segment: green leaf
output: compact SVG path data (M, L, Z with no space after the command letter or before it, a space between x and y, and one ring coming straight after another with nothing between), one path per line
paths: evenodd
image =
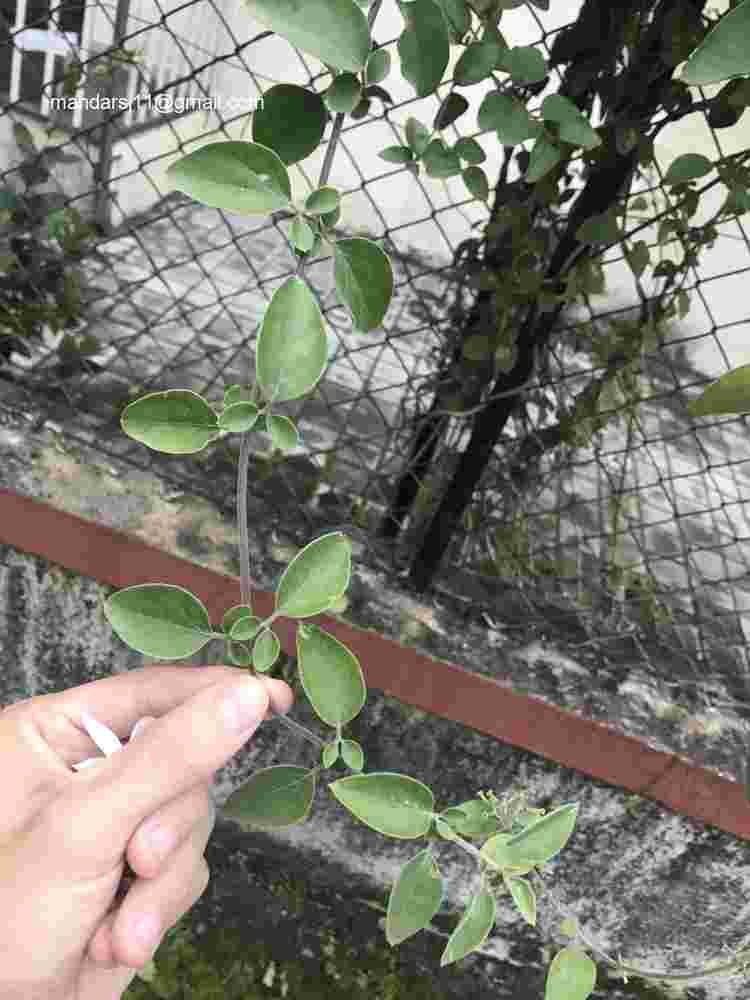
M364 754L361 746L357 741L351 740L341 740L341 755L346 765L352 770L357 771L361 771L364 765Z
M305 0L304 5L297 0L246 0L251 16L273 31L287 39L293 46L317 58L324 64L342 70L357 72L364 67L370 48L370 35L366 17L353 0Z
M414 155L411 149L405 146L400 146L394 145L384 149L378 154L380 158L387 162L402 164L413 161Z
M468 86L476 84L487 78L496 67L500 58L503 54L502 49L494 43L478 42L467 46L455 66L453 79L455 84L461 86Z
M278 638L272 629L264 629L258 636L254 642L252 654L253 660L253 665L258 672L267 672L274 664L278 658L280 651L280 643Z
M482 857L497 867L519 866L543 864L558 854L568 841L575 825L578 807L578 803L564 805L526 827L523 831L507 839L504 835L499 834L489 839L481 849Z
M224 613L222 624L222 629L229 635L234 624L241 618L252 616L253 612L252 608L250 604L246 605L239 604L232 607Z
M274 446L282 451L289 451L295 448L299 442L299 436L297 428L291 419L282 415L269 415L267 418L267 428Z
M252 117L252 133L254 141L274 151L285 164L291 165L304 159L316 150L322 139L328 118L325 106L320 95L306 88L290 84L278 84L265 92Z
M559 123L559 135L561 140L568 142L575 146L580 146L586 149L596 148L602 144L602 140L586 118L572 101L559 94L553 94L547 96L542 103L541 108L542 115L545 120Z
M314 798L316 779L315 771L292 765L277 765L256 771L246 783L234 792L219 811L223 814L237 820L242 826L252 829L280 829L303 821L307 818Z
M629 255L631 267L636 277L640 278L644 270L650 263L650 252L647 243L641 239L635 243Z
M440 961L441 968L461 959L484 944L495 922L496 914L496 903L494 895L483 885L480 890L473 899L448 941Z
M295 216L291 226L290 233L291 240L297 249L303 252L308 252L314 244L314 239L315 235L313 231L306 221L299 216Z
M366 65L365 74L365 80L367 85L377 85L387 78L390 72L392 63L391 56L387 49L380 48L372 52L369 57Z
M460 161L456 153L446 147L442 139L434 139L429 144L423 154L422 158L429 176L437 178L447 178L461 174L461 166Z
M251 387L246 387L238 384L234 384L226 388L224 393L223 404L225 408L237 402L244 401L250 401L252 398L252 391Z
M261 619L255 616L243 616L234 622L229 631L230 637L233 641L246 641L255 638L262 623Z
M361 821L379 833L399 839L416 839L424 836L431 826L434 798L432 791L422 783L410 777L388 772L375 772L370 774L348 776L330 784L329 789L339 802Z
M155 583L132 586L116 592L104 602L103 609L105 617L119 638L133 649L156 659L183 659L202 649L212 638L208 612L204 604L190 592L179 586Z
M750 0L745 0L731 11L727 12L713 28L692 54L683 69L679 80L689 85L700 86L725 80L735 76L750 75L750 48L747 41L750 36Z
M478 112L478 126L483 131L496 130L498 139L501 144L509 146L517 145L538 135L542 127L531 118L524 104L513 96L493 91L485 95Z
M340 205L340 196L338 190L329 186L325 186L312 192L307 198L305 204L305 211L310 214L317 215L327 214L336 210Z
M351 573L351 543L348 537L340 532L332 532L315 539L302 549L288 565L279 582L276 595L276 611L290 618L303 618L312 617L324 611L345 592L349 584Z
M484 162L487 158L484 150L480 144L473 138L463 137L454 145L453 150L461 159L471 164L478 164Z
M382 323L392 297L394 280L390 260L377 244L365 238L354 237L338 240L334 247L334 276L338 295L351 313L355 329L364 332L374 329Z
M325 368L328 356L327 336L321 312L315 297L301 278L294 276L288 279L274 294L266 310L257 344L256 355L256 377L267 399L277 403L305 396L317 383Z
M519 911L526 921L532 926L536 926L536 896L532 887L528 880L521 878L507 878L506 882L514 902Z
M595 988L596 980L596 965L587 954L574 947L570 946L558 952L550 965L545 986L545 1000L587 1000Z
M607 212L589 218L577 228L575 235L577 240L583 243L611 243L620 239L621 235L617 220L612 212Z
M320 719L330 726L346 725L359 714L366 700L366 688L363 674L357 657L343 644L331 635L314 625L299 625L297 631L298 670L304 691L313 709Z
M323 97L326 105L332 112L349 114L356 108L362 97L362 87L359 79L352 73L347 72L337 75Z
M452 91L447 96L441 105L436 115L433 125L434 130L441 131L453 124L469 107L469 103L463 96Z
M410 3L398 2L399 10L405 22L405 27L397 43L402 74L414 87L418 97L424 97L434 92L442 79L448 64L450 47L447 27L442 12L432 0L415 0Z
M750 365L745 365L732 370L708 387L698 399L690 402L687 407L692 416L702 416L732 413L745 413L750 412Z
M482 799L474 799L463 803L459 806L446 808L441 815L457 833L464 837L475 838L489 836L499 831L501 826L500 822L490 807Z
M530 152L530 158L529 165L523 179L528 183L535 183L552 170L562 159L562 153L559 147L551 141L546 134L542 133L537 139Z
M199 451L217 436L220 430L219 421L215 412L201 396L191 390L177 389L147 394L126 406L121 416L121 427L128 436L146 445L153 450L169 454L191 454Z
M664 178L664 183L671 185L685 183L705 175L713 169L714 165L707 157L701 154L688 153L680 156L671 163Z
M325 744L322 750L322 764L324 768L330 768L335 764L339 757L339 740L336 740L330 743Z
M241 214L264 214L288 207L291 195L291 186L284 163L273 150L262 145L243 141L226 141L207 144L177 161L168 168L166 176L172 187L185 193L207 206Z
M421 851L403 867L390 893L387 911L385 930L386 938L390 946L396 946L426 927L439 909L443 899L443 880L433 858L430 846Z
M510 73L514 83L521 85L531 84L543 80L547 74L546 64L542 53L534 46L517 46L512 48L502 56L501 68Z
M218 423L221 429L233 432L246 432L251 430L257 422L259 411L256 405L246 400L227 405L218 418Z
M462 38L469 30L471 26L471 16L465 0L437 0L438 5L442 11L449 29L453 34L456 40Z
M489 181L483 169L477 166L470 166L464 170L462 176L465 184L470 193L476 198L486 202L489 197Z
M421 156L430 141L431 135L430 131L420 121L411 116L407 121L405 131L407 142L411 149L417 157Z

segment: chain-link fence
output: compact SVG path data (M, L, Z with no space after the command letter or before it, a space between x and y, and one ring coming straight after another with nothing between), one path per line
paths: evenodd
M164 186L164 169L197 142L249 136L252 106L274 82L298 83L322 93L331 78L267 31L250 36L242 5L198 0L177 5L151 0L49 7L46 0L2 0L0 10L0 190L4 247L0 291L0 393L9 412L23 395L26 405L88 444L153 470L233 511L238 447L229 437L192 456L174 458L149 451L123 434L118 419L127 402L152 390L187 387L220 404L225 385L252 382L258 321L273 292L296 268L285 214L245 218L198 205ZM620 246L593 255L588 279L554 320L555 336L477 471L469 505L459 511L434 586L494 629L521 628L558 635L579 649L595 649L616 679L650 659L664 683L691 684L701 698L745 699L746 642L743 629L750 603L745 498L749 496L745 418L693 422L684 405L698 386L738 363L750 316L743 283L750 259L746 230L741 218L715 224L716 236L689 268L662 267L661 277L635 279ZM307 265L330 331L330 364L312 396L286 406L301 428L302 444L290 458L270 453L264 436L255 434L250 514L300 545L331 526L344 526L367 539L366 554L403 581L421 558L436 512L463 465L479 416L495 398L484 355L467 352L466 318L477 303L477 252L489 213L456 179L440 182L378 160L377 151L401 139L408 114L432 120L449 88L416 102L399 81L372 92L364 115L345 120L331 177L343 195L342 232L370 232L391 254L397 286L382 330L356 335L335 294L329 257ZM479 380L472 404L446 405L447 386L460 358L476 362ZM500 190L517 191L520 168L492 138L485 167ZM663 263L687 252L681 234L652 224L639 233ZM526 40L549 52L559 28L537 7L525 6ZM636 186L644 198L663 197L653 216L668 209L671 197L659 169ZM536 236L554 246L566 215L541 214L533 220ZM289 170L300 191L314 181L322 153ZM694 236L720 206L710 183L690 231ZM699 110L708 156L724 155L720 134ZM750 134L740 121L731 132L732 152L750 147ZM477 134L469 114L447 129L455 138ZM397 33L373 35L396 56ZM646 327L635 356L625 347ZM662 311L667 285L677 305Z

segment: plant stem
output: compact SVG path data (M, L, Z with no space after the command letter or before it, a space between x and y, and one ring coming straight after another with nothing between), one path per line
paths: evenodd
M242 435L238 474L236 506L239 525L240 551L241 604L251 606L251 591L250 558L247 508L248 468L250 453L249 433L245 431ZM318 187L324 186L328 180L336 148L340 139L345 113L339 113L336 117L323 162ZM297 733L321 749L326 743L305 727L285 716L276 714L272 717L292 731ZM374 0L368 13L368 27L371 31L382 4L382 0ZM297 260L297 274L301 272L303 257Z

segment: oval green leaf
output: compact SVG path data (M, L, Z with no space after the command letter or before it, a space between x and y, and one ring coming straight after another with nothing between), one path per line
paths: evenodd
M276 611L290 618L304 618L314 616L324 611L345 592L349 584L351 572L351 540L341 532L332 532L312 541L299 552L289 564L280 579L276 595Z
M559 135L562 140L585 149L592 149L601 145L602 141L600 137L583 114L573 102L561 95L554 94L546 96L541 106L541 112L544 119L559 124Z
M514 902L517 908L526 921L532 926L536 926L536 896L532 886L526 879L520 878L507 878L506 882Z
M230 629L229 634L232 640L241 641L245 641L255 638L262 623L261 619L255 616L244 616L234 621Z
M357 76L349 72L338 74L324 95L325 103L329 110L336 113L348 114L356 108L362 97L362 85Z
M259 411L257 406L247 401L240 401L227 405L218 418L219 425L222 429L234 432L246 432L251 430L257 422Z
M287 39L293 46L316 57L324 64L343 70L358 72L365 65L370 49L370 35L366 17L353 0L305 0L304 5L297 0L246 0L250 14L268 28Z
M301 277L293 276L288 279L274 294L266 310L258 340L256 356L256 376L267 398L277 403L298 398L308 393L317 383L325 368L328 355L327 337L322 315L315 297Z
M690 402L688 406L689 412L694 416L718 415L732 413L745 413L750 412L750 365L745 365L732 370L708 387L698 399Z
M357 741L351 740L341 740L341 755L344 762L351 770L360 772L364 765L364 753L362 747Z
M465 185L472 196L477 199L483 201L487 201L489 197L489 182L485 172L480 166L470 166L463 171L462 175Z
M307 198L305 204L305 211L310 214L319 215L327 214L334 211L340 207L340 196L338 191L334 187L326 186L313 191Z
M426 927L439 909L443 899L443 879L432 856L431 848L427 847L410 860L402 869L390 893L387 910L385 930L386 938L390 946L395 946Z
M538 122L534 121L521 101L510 95L492 91L485 96L479 108L477 120L479 128L483 131L494 129L501 144L510 146L517 145L538 135L541 128Z
M422 156L428 175L440 179L456 176L461 173L461 165L457 154L452 150L448 149L442 139L434 139L429 143Z
M306 88L290 84L278 84L265 92L252 116L252 133L254 141L274 151L285 164L291 165L304 159L316 150L322 139L328 118L326 108L320 95Z
M725 14L691 55L682 71L680 78L685 84L700 86L725 80L735 76L750 75L750 47L747 42L750 37L750 0L746 0Z
M413 117L409 117L406 124L405 131L407 142L410 148L418 158L423 153L430 141L431 134L428 128L417 119Z
M298 215L294 219L290 228L290 238L296 248L303 252L307 252L312 249L315 239L315 235L312 229L305 220Z
M453 124L469 107L469 103L464 96L452 91L447 96L443 102L436 115L433 125L434 129L441 131Z
M229 635L234 625L240 618L244 618L253 615L252 605L247 605L240 604L230 607L224 614L222 622L222 629Z
M225 408L237 402L244 401L252 401L252 388L237 384L226 387L224 394L223 403Z
M482 946L491 932L496 916L496 903L494 895L483 885L466 911L449 939L439 964L443 967L461 959Z
M273 150L262 145L243 141L224 141L205 145L172 164L167 171L167 179L176 189L184 192L207 206L241 214L265 214L287 207L291 196L291 185L284 163Z
M676 158L670 165L664 178L664 183L671 185L685 183L706 175L713 169L713 163L705 156L701 154L687 153Z
M409 3L397 3L406 24L397 44L402 74L411 84L419 97L425 97L434 92L442 79L448 64L450 47L447 25L441 11L432 0L415 0Z
M332 742L324 745L322 749L322 766L325 768L330 768L335 764L339 757L339 740L335 740Z
M239 667L250 667L252 664L252 655L250 650L244 643L234 642L227 640L227 655L232 664Z
M318 717L329 726L346 725L359 714L366 700L366 688L363 674L358 659L347 647L331 635L314 625L299 625L297 631L298 670L304 691Z
M390 772L376 772L370 774L348 776L330 784L329 789L339 802L362 822L377 832L399 839L416 839L424 836L431 826L434 801L433 791L416 779Z
M354 237L336 241L334 249L334 275L338 294L351 313L355 329L366 332L380 325L386 313L392 297L394 280L390 259L374 242L365 238Z
M453 79L455 84L461 86L468 86L476 84L487 78L495 68L502 53L498 46L492 42L477 42L467 46L455 66Z
M558 952L549 967L545 988L545 1000L587 1000L595 988L596 980L596 965L587 954L574 947L570 946Z
M266 672L272 667L278 658L280 650L280 643L278 638L272 629L264 629L254 642L252 654L253 656L253 665L256 670L260 672Z
M475 139L467 137L463 137L454 145L453 150L461 159L471 164L478 164L484 162L487 158L484 149Z
M121 416L121 427L127 435L154 450L168 454L190 454L200 451L206 444L215 439L220 430L219 421L215 412L200 395L190 390L176 389L147 394L126 406Z
M156 583L132 586L116 592L105 601L103 607L104 614L115 633L131 648L156 659L182 659L192 655L204 647L212 638L210 619L205 605L189 591L179 586Z
M368 85L377 85L387 78L390 72L392 60L390 54L386 49L381 48L372 52L368 59L365 70L365 80Z
M267 418L267 428L274 446L276 448L284 452L294 449L299 444L299 436L297 428L293 421L288 417L281 415L269 415Z
M534 46L516 46L503 54L500 65L505 71L509 72L514 82L523 86L543 80L547 74L545 59L540 51Z
M293 765L278 765L259 770L242 786L234 792L219 811L223 814L235 819L244 827L270 830L284 828L303 821L309 813L314 798L316 777L315 771Z
M446 808L441 815L457 833L464 837L475 838L491 836L500 830L501 824L491 807L481 799L474 799L463 803L458 806Z
M379 152L378 156L387 162L401 164L411 162L414 158L413 151L407 147L394 145L386 148Z
M507 841L506 849L514 860L510 863L517 865L545 863L560 852L572 834L577 817L578 803L562 805L546 816L530 824Z
M537 139L530 153L530 161L523 179L528 183L534 183L539 180L557 165L562 158L562 153L558 146L553 143L546 134L542 133Z

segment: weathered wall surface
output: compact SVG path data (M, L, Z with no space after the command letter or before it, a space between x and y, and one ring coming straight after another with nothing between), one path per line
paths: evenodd
M500 797L514 786L524 785L534 806L549 808L569 801L580 801L579 822L567 849L549 867L548 882L601 946L645 967L663 970L696 966L744 942L750 907L746 843L558 765L370 690L364 710L348 729L366 750L366 771L396 771L417 777L433 788L439 809L489 788ZM302 962L318 972L343 960L361 969L365 985L351 988L350 996L377 996L366 974L389 975L412 997L541 998L551 945L562 944L555 909L541 898L538 930L527 927L500 896L496 927L480 954L442 970L439 955L465 904L475 876L470 858L446 842L436 844L436 856L446 884L446 898L432 928L391 951L385 942L381 924L388 891L400 868L425 844L387 839L357 823L328 793L322 781L308 822L273 835L248 833L220 817L206 855L213 879L191 917L199 931L218 926L234 926L252 942L261 939L278 966ZM0 432L0 486L126 531L179 556L223 572L237 573L235 526L215 508L184 495L176 505L165 483L113 461L96 466L96 454L46 430L34 435L23 420L4 419ZM0 549L1 666L0 702L6 703L139 668L145 660L114 636L99 607L112 590L3 545ZM615 701L621 729L666 749L714 751L716 769L730 769L731 754L720 752L738 720L717 716L713 740L706 732L687 746L678 724L649 727L657 717L643 691L598 691L595 667L555 657L553 649L524 658L482 640L481 631L421 609L429 624L423 638L433 654L517 683L517 688L574 709ZM218 806L258 768L279 762L313 764L315 751L309 745L270 723L216 775L215 792ZM346 615L352 623L374 628L382 605L384 633L397 636L402 614L416 605L355 563L357 597ZM711 981L682 995L698 1000L750 996L750 989L737 978ZM666 996L633 980L625 987L600 972L597 997ZM315 731L319 724L290 673L297 699L292 716ZM269 590L282 565L264 561L255 576ZM219 647L211 643L193 663L216 663ZM251 523L251 545L259 552L262 524ZM563 687L559 678L577 672L578 685Z

